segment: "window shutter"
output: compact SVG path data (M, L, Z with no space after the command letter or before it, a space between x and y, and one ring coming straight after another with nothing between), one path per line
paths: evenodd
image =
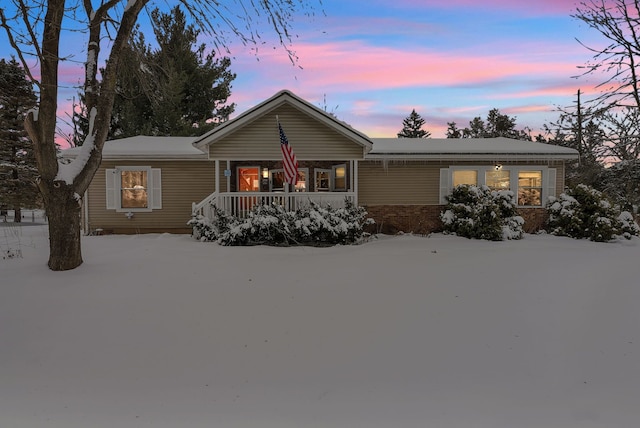
M116 202L116 196L117 188L116 184L119 176L117 169L105 169L106 177L106 209L117 209Z
M162 200L161 177L161 168L151 168L152 180L152 194L151 209L162 209Z
M447 202L445 197L450 194L449 177L449 168L440 168L440 184L439 203L444 206Z
M548 171L547 192L547 198L553 196L557 196L556 193L556 173L557 169L555 168L549 168ZM543 201L543 205L544 205L546 201Z

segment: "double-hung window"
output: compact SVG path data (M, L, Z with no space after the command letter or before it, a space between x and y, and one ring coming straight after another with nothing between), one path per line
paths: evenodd
M518 205L531 206L542 206L542 201L543 189L542 185L543 177L542 171L538 170L520 170L518 173Z
M495 169L485 171L485 185L493 190L510 190L511 184L511 171L502 169Z
M315 177L314 188L316 192L326 192L331 191L332 187L332 169L324 169L316 168L314 171Z
M106 205L107 209L113 209L119 212L144 212L162 208L161 185L161 173L160 169L143 166L119 166L112 169L106 169Z
M346 164L341 164L339 165L334 165L332 168L334 181L333 186L333 191L346 191L348 187L347 182L347 177L346 170L347 172Z

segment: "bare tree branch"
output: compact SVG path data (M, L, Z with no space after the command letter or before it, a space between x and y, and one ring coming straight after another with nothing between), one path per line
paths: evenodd
M601 108L629 106L640 108L640 85L637 67L639 63L640 49L640 39L638 33L640 22L640 6L637 0L631 2L623 0L592 0L581 3L573 17L584 22L591 28L597 31L609 42L605 47L597 48L589 46L579 40L577 41L594 54L593 61L580 68L585 69L583 76L597 72L602 72L605 76L604 80L596 86L603 92L594 101L595 105Z

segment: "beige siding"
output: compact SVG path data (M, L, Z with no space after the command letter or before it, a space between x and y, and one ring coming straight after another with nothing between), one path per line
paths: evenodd
M386 165L381 161L361 161L359 165L359 190L358 201L360 205L439 205L439 193L440 169L455 166L467 165L471 166L488 165L493 163L479 162L459 162L399 161L389 161ZM561 161L555 162L532 163L522 162L502 163L506 165L519 165L544 166L557 169L556 180L556 191L558 195L564 190L564 165Z
M556 168L556 196L557 196L564 192L565 180L565 166L563 162L558 162L549 166L551 167Z
M360 162L359 171L358 201L360 205L424 205L437 204L439 195L439 167L416 162L398 163L390 163L385 167L382 162Z
M310 160L328 160L363 159L364 150L362 146L354 142L322 123L289 105L282 105L245 126L221 140L210 144L210 158L241 160L246 159L253 159L276 160L281 159L280 142L276 119L277 114L288 139L299 161Z
M100 228L106 231L131 230L144 232L145 229L162 230L180 229L184 231L187 227L186 222L190 219L192 202L199 202L214 191L215 187L214 176L214 163L207 161L150 161L146 162L112 161L103 161L90 186L88 193L88 201L89 219L88 232ZM145 212L135 212L133 219L127 219L124 213L106 209L106 193L105 170L116 166L148 166L161 169L162 191L162 209Z

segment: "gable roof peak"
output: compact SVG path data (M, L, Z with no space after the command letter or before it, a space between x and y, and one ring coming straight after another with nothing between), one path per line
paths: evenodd
M366 151L370 151L372 144L370 138L339 119L295 94L291 91L287 89L282 89L269 98L242 113L238 116L216 127L203 135L194 141L193 145L202 149L203 147L213 143L220 138L244 126L249 123L254 119L279 106L282 104L287 103L304 112L318 121L323 123L361 145L364 146Z

